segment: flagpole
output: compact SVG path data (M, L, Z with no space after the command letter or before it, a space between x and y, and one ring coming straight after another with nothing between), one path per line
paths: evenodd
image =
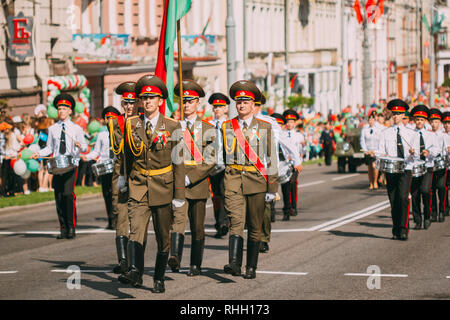
M177 20L177 32L178 52L178 60L179 78L179 82L180 94L179 92L180 100L180 120L184 120L184 114L183 99L183 95L182 74L182 62L181 41L181 33L180 20Z

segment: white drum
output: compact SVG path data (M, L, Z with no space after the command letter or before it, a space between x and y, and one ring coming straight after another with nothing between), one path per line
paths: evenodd
M424 175L427 171L426 165L425 161L420 160L416 160L418 161L415 161L413 166L412 169L412 176L415 177L419 177Z
M69 172L75 168L74 162L72 156L60 155L59 156L48 159L47 165L48 171L50 174L61 175L66 173Z
M284 184L290 181L292 175L294 170L293 164L289 161L283 161L279 163L278 174L278 180L279 184Z
M114 160L110 159L107 160L102 162L99 162L92 165L92 170L95 176L98 177L104 175L113 173L114 167Z
M386 173L403 173L405 168L405 163L404 159L395 157L377 157L376 160L376 168L380 171Z
M444 170L446 167L446 160L445 158L441 156L438 156L434 158L434 164L433 171L437 171Z

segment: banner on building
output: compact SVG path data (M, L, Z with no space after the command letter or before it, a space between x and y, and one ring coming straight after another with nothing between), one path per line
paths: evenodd
M218 50L217 43L215 35L182 35L181 38L182 53L183 57L189 58L193 58L196 60L214 60L218 59Z
M33 23L33 17L25 17L21 11L17 16L10 16L7 18L8 32L9 37L8 42L8 58L13 61L21 63L26 62L34 56L33 49L32 41Z
M103 61L109 60L118 61L127 61L132 60L132 44L129 34L73 34L72 39L72 45L75 52L75 59L80 60Z

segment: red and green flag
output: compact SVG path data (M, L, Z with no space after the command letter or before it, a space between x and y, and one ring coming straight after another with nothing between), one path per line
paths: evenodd
M191 0L165 0L164 9L163 21L161 29L160 40L158 54L158 58L155 71L155 75L161 78L166 84L168 91L167 108L164 103L160 108L160 112L164 114L170 114L175 111L175 106L173 101L174 73L174 54L175 42L177 38L177 21L181 19L191 8Z

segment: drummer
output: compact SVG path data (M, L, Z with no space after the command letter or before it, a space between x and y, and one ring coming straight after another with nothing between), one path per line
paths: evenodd
M46 147L37 152L31 156L35 159L45 157L51 154L55 157L62 155L73 157L74 168L63 174L54 174L52 182L52 186L55 194L56 207L60 226L60 234L56 239L74 239L76 234L75 231L77 218L76 211L76 197L74 191L78 169L78 165L80 157L80 152L86 152L87 146L84 137L83 129L70 120L70 116L75 106L75 100L70 94L62 93L55 97L53 104L58 111L58 122L49 127Z
M94 149L89 154L80 157L85 161L88 160L94 160L99 156L98 163L103 163L114 160L114 154L110 145L110 134L108 130L106 130L99 133L98 134ZM112 181L113 172L98 176L101 182L103 198L105 203L108 221L107 230L116 230L117 216L113 211L113 204ZM120 115L120 113L115 107L109 106L102 110L102 117L107 124L110 117L116 117Z
M404 159L405 165L403 172L393 173L386 173L387 187L388 194L391 207L391 212L393 223L392 234L393 232L393 239L402 240L407 240L409 231L409 201L408 197L411 184L412 170L414 161L419 155L419 139L418 134L413 130L407 128L402 125L403 114L409 109L409 105L405 102L399 99L394 99L387 104L387 108L392 112L393 125L385 130L381 131L379 145L375 156L386 156L394 158L396 157Z
M441 163L444 165L442 168L434 168L432 183L432 212L431 221L434 222L438 221L443 223L445 219L444 214L446 209L445 207L446 203L445 198L446 170L445 163ZM446 134L442 129L442 112L436 108L432 108L430 111L430 116L429 120L432 128L432 132L436 135L438 150L437 150L439 159L443 161L445 160L445 156L447 153L445 139ZM437 198L439 198L439 207L437 204Z
M369 190L378 190L378 171L375 166L375 153L378 148L379 140L379 135L382 129L378 126L376 126L375 111L369 115L368 120L368 125L364 126L361 132L360 143L361 149L365 154L366 159L366 163L368 167L369 185Z
M411 115L414 119L416 125L415 132L417 132L419 136L420 148L419 150L420 160L422 160L415 163L425 162L426 170L425 174L421 176L412 178L411 188L412 208L415 224L414 230L420 230L422 226L422 218L421 199L423 203L423 214L424 218L423 225L424 229L428 229L431 224L430 218L431 216L431 202L432 198L431 189L433 177L434 158L438 153L436 135L425 129L425 124L430 115L429 109L424 105L418 105L411 110Z

